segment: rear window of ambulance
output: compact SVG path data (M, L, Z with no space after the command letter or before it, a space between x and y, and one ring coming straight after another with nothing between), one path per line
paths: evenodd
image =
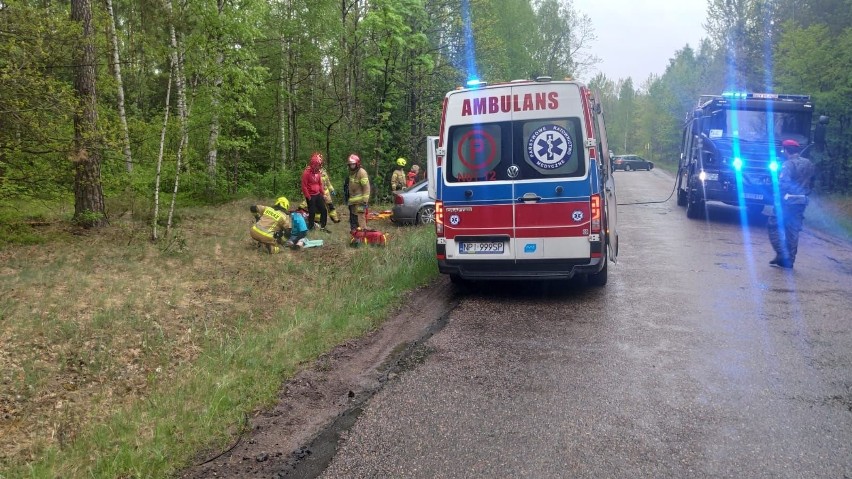
M585 176L586 170L580 118L573 118L534 120L455 126L450 128L446 161L447 179L449 183L481 181L527 180Z

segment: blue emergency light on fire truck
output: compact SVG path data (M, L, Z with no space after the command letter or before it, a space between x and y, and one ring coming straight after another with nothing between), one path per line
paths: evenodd
M534 80L520 80L494 85L478 82L450 92L445 96L439 137L429 137L427 159L430 196L436 200L436 252L439 271L450 276L453 281L507 279L566 279L578 274L587 276L590 284L602 286L607 282L608 261L616 262L617 245L615 188L601 109L589 88L577 81L554 81L543 76Z
M803 145L811 145L811 123L814 109L810 96L770 93L725 92L721 95L701 95L695 109L688 113L683 129L680 158L676 188L678 206L687 206L686 213L689 218L704 217L706 201L715 201L759 211L766 205L773 204L773 181L777 182L777 176L782 161L781 146L783 140L792 139ZM824 142L826 117L821 117L813 135L816 143Z

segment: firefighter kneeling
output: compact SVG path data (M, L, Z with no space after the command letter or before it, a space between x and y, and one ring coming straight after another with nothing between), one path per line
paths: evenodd
M280 247L274 243L278 243L290 227L289 200L285 197L279 197L272 208L264 205L250 205L250 211L255 214L256 222L252 227L250 231L250 236L255 240L265 247L266 251L271 254L280 253Z

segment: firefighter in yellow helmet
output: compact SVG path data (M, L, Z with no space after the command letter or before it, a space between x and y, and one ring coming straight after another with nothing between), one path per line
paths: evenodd
M404 171L404 167L406 166L407 162L405 158L400 157L396 161L396 168L393 172L391 178L391 188L392 192L400 191L406 187L406 175Z
M354 231L358 228L366 229L366 219L368 204L370 196L370 185L368 175L365 169L361 167L361 160L359 156L355 154L350 154L347 160L348 170L347 193L347 202L349 209L349 213L350 230Z
M333 197L336 196L336 192L333 186L329 176L325 168L321 168L320 173L324 191L324 199L326 203L329 217L334 223L339 223L340 219L334 204ZM316 218L315 221L319 221Z
M276 243L285 235L290 226L289 202L287 198L283 196L278 198L272 207L259 204L250 206L250 211L255 214L256 222L252 227L250 231L250 237L263 245L268 253L273 254L280 252L280 248Z

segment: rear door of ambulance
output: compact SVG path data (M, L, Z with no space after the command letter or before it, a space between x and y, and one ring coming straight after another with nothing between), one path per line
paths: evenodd
M526 82L475 91L464 91L448 96L446 113L450 119L444 140L443 179L444 222L447 260L481 261L508 260L515 264L526 261L528 266L540 263L542 270L570 269L569 265L552 261L589 259L590 187L584 143L586 125L580 87L575 83Z

